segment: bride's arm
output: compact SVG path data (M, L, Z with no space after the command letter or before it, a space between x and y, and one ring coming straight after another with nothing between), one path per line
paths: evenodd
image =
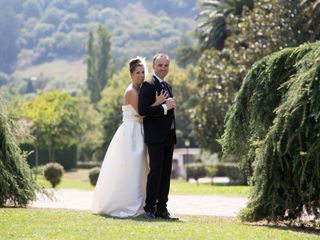
M155 102L150 106L157 106L163 104L166 100L167 95L166 92L165 93L162 89L161 91L158 96L158 92L156 92L155 98Z

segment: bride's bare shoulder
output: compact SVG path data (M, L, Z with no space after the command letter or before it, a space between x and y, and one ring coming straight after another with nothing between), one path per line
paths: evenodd
M136 96L138 93L136 89L131 85L133 84L130 84L125 91L124 94L125 97Z

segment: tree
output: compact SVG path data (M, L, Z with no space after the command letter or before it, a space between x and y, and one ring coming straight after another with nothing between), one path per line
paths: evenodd
M229 15L228 21L232 34L225 40L225 48L221 51L209 49L203 52L199 62L199 69L198 82L201 102L196 106L194 118L195 132L200 146L214 152L221 150L217 141L223 132L223 126L225 115L229 108L234 98L235 93L239 90L243 79L254 62L271 53L290 46L295 46L309 39L309 35L304 29L307 19L303 13L304 9L299 4L299 0L294 0L286 1L278 0L276 4L271 4L272 0L257 1L253 10L244 9L241 16Z
M310 41L312 41L312 42L320 38L320 1L318 0L303 0L301 3L301 5L305 8L305 12L309 19L309 20L306 26L307 31L310 33Z
M0 71L2 72L9 73L13 72L16 64L18 51L17 43L19 28L19 23L15 12L12 7L4 5L3 7L1 4L0 13L0 37L1 35L0 42Z
M89 5L87 0L72 0L69 7L69 10L74 12L78 14L80 16L85 16L88 10Z
M104 122L102 121L103 115L97 110L93 104L92 105L88 96L82 96L79 101L80 112L85 113L83 116L83 121L86 127L80 137L78 145L77 144L78 150L78 161L102 161L100 154L100 148L103 143L103 128Z
M87 65L88 63L87 72L87 81L86 81L90 96L91 101L94 103L101 99L101 92L106 85L108 79L111 75L111 67L110 44L110 35L106 28L100 25L98 28L97 37L97 41L96 41L93 33L90 29L88 42L87 47Z
M33 124L32 133L36 138L35 142L36 148L40 146L48 147L49 153L49 162L55 162L55 149L61 149L66 146L70 146L79 141L80 136L85 126L83 124L82 117L79 111L78 100L75 98L70 96L66 93L61 93L54 91L50 92L42 92L33 100L27 101L21 104L20 109L24 118L30 120Z
M111 78L109 82L107 87L102 91L101 95L102 97L98 104L99 109L103 117L102 121L103 129L103 142L101 146L101 149L99 153L99 157L102 161L105 153L110 143L113 136L117 129L120 125L122 121L122 111L121 107L123 103L123 94L125 90L130 83L130 78L129 71L127 66L125 66L116 74Z
M253 8L253 0L219 0L215 1L209 0L200 0L199 5L200 11L197 17L198 24L197 28L197 32L199 37L201 49L207 49L214 48L218 50L222 50L224 46L225 39L232 33L228 29L228 24L225 19L232 14L237 15L241 15L244 5L251 9Z
M320 219L319 207L320 175L319 158L320 105L318 99L320 92L319 78L320 74L319 62L320 58L320 42L312 44L304 44L296 48L288 48L270 55L255 63L247 74L231 108L226 118L225 131L221 141L225 153L232 153L236 154L243 170L253 169L252 178L254 185L247 208L242 213L242 219L248 221L257 221L263 219L276 221L285 219L294 220L301 218L304 214L313 215L316 219Z
M39 18L41 16L42 12L42 7L38 0L28 0L23 3L23 11L24 19L33 18Z
M34 179L25 159L25 154L22 153L18 146L17 139L18 133L19 135L17 124L12 118L7 115L7 111L1 100L0 103L0 142L1 146L0 157L0 208L7 204L12 204L16 206L25 206L28 202L36 199L36 192L39 188Z
M196 146L196 144L193 133L192 118L193 110L195 105L200 101L197 94L196 77L197 73L193 65L189 65L185 68L181 68L177 65L175 61L171 61L169 74L166 78L172 86L174 97L178 105L178 106L175 112L176 123L177 141L176 147L185 147L185 141L188 140L191 147Z

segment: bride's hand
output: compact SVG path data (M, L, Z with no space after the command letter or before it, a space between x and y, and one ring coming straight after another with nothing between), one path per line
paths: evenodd
M157 106L165 102L167 97L167 93L165 91L161 90L161 91L158 95L158 92L156 92L155 99L156 99L154 103L151 105L156 106Z

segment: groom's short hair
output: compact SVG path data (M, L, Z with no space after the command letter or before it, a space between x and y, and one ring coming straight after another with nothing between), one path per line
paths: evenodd
M170 59L170 58L168 54L162 53L158 53L154 55L153 59L153 63L155 63L156 59L162 57L166 57L169 61Z

